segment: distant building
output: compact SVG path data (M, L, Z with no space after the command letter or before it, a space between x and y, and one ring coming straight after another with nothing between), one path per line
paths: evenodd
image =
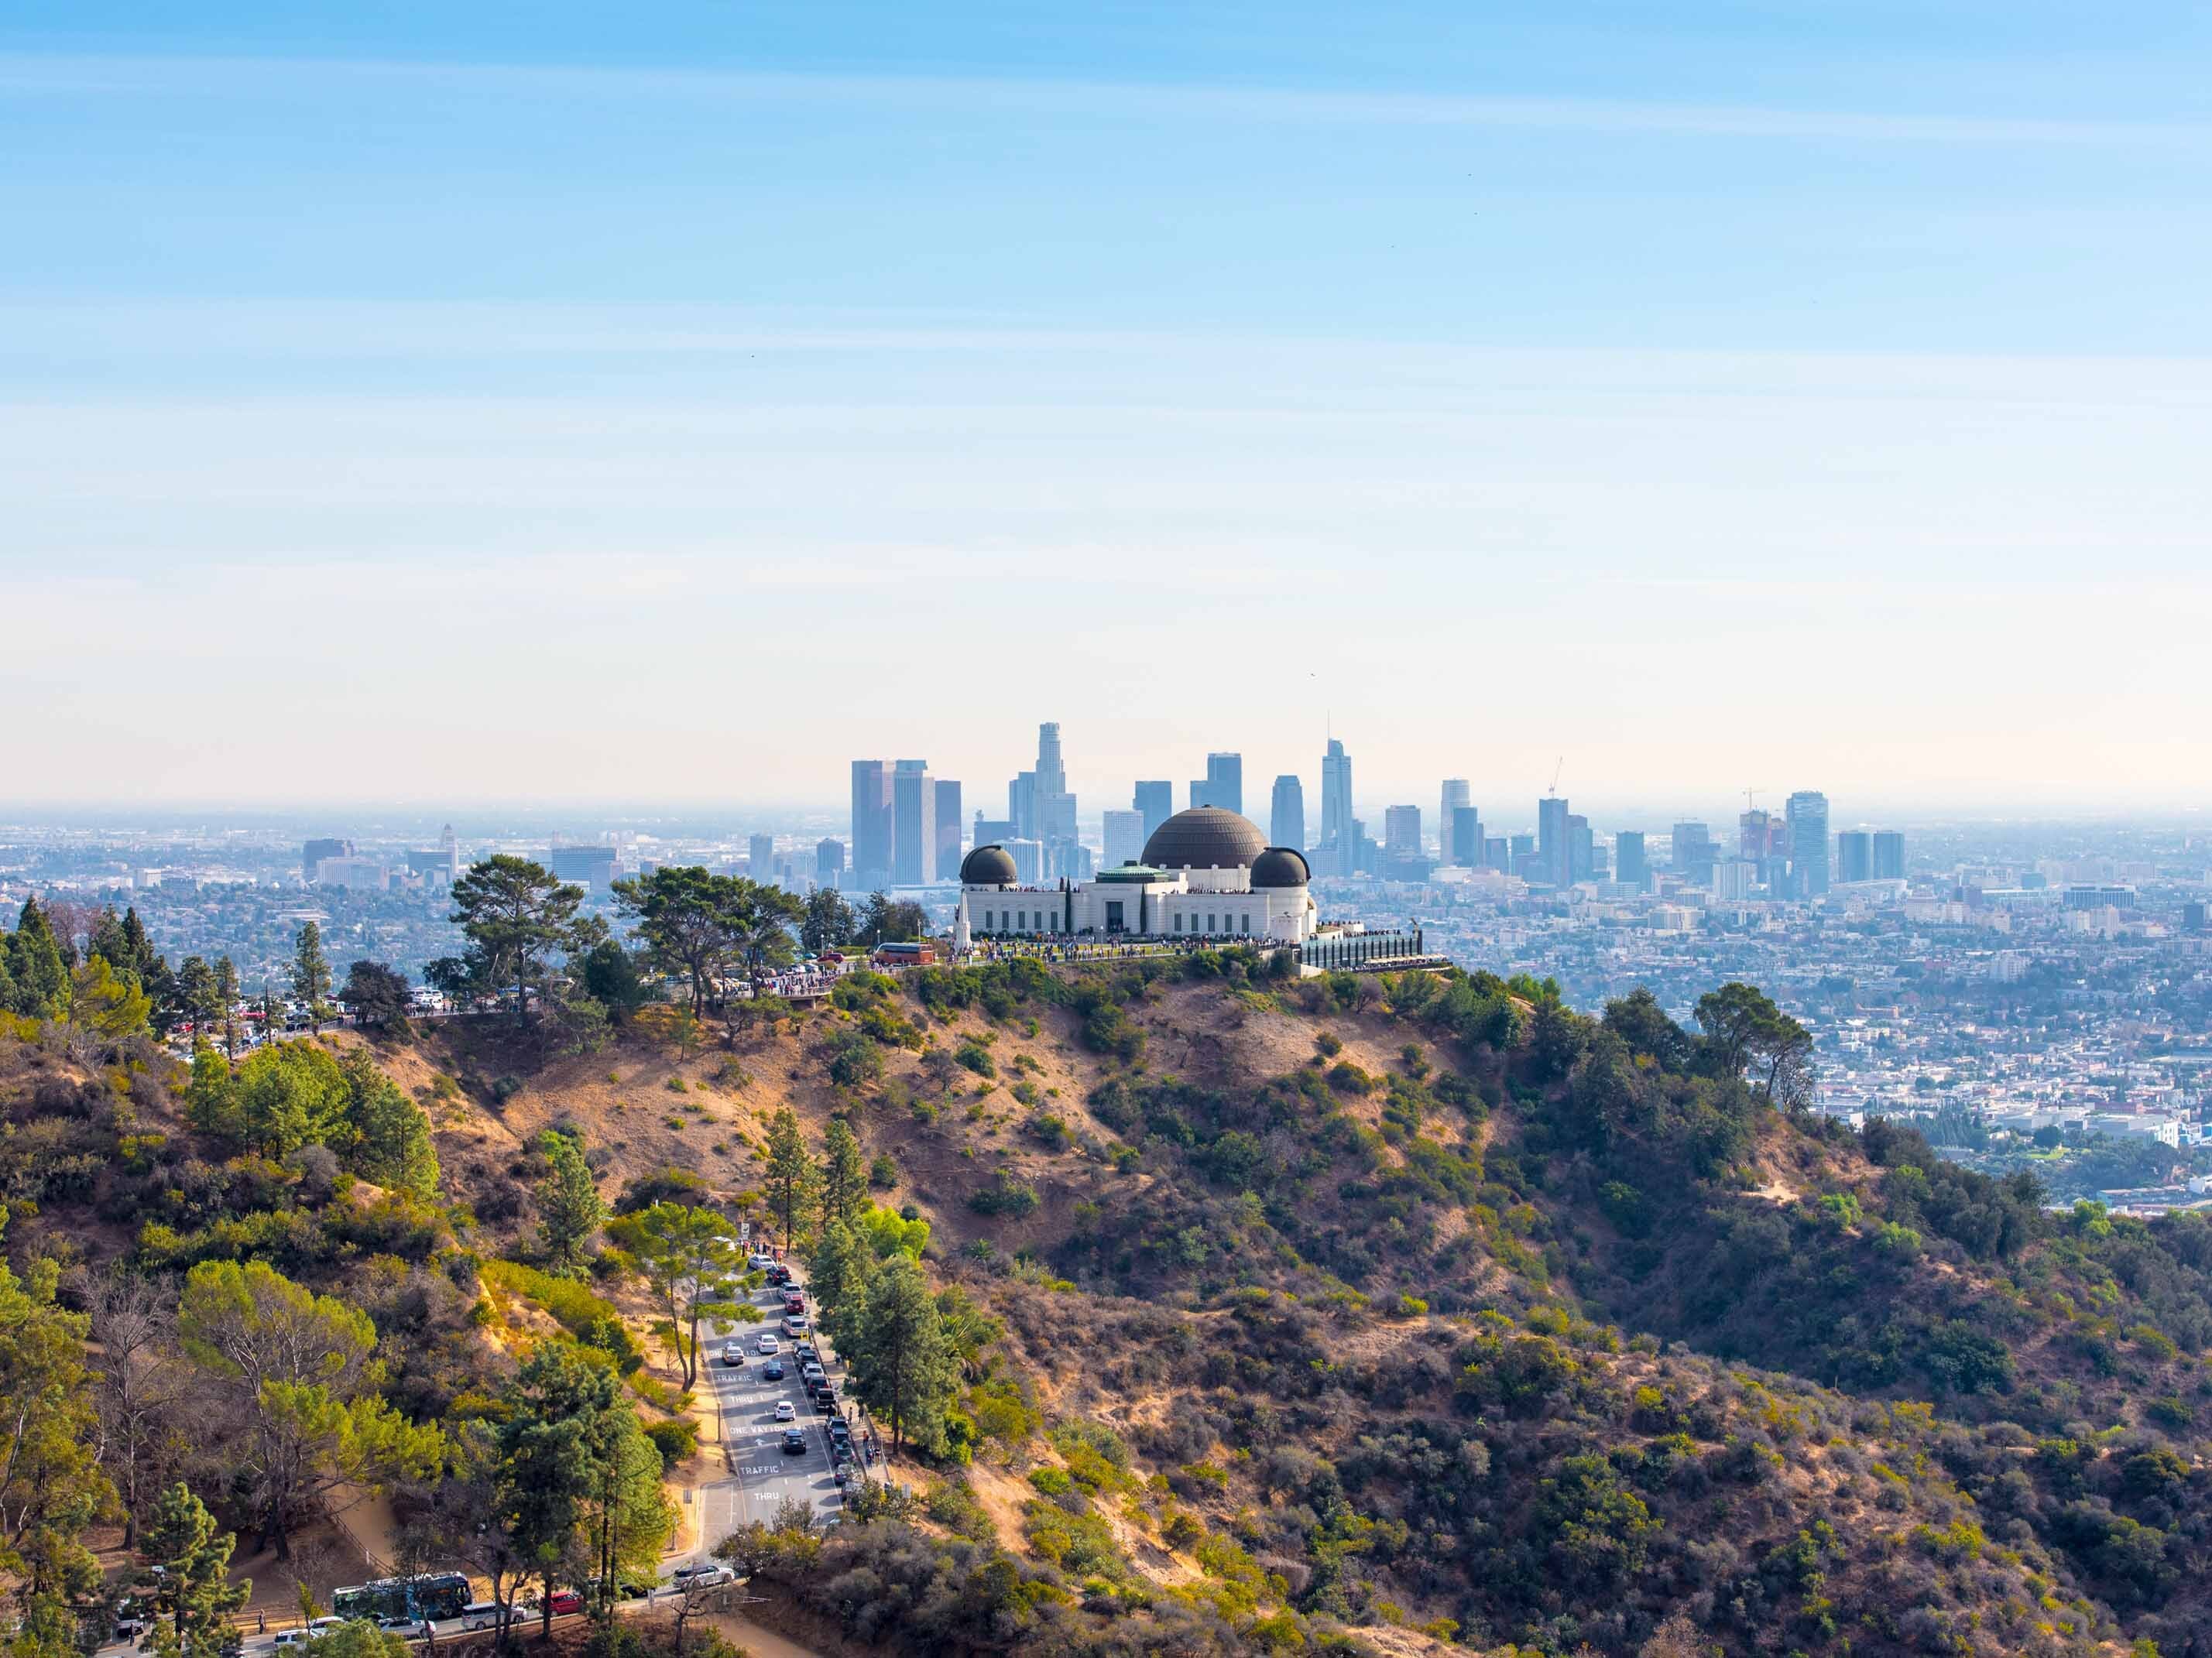
M1150 780L1135 782L1132 805L1143 817L1145 835L1148 839L1173 813L1173 785L1165 780Z
M816 880L823 886L832 887L838 885L846 866L846 847L843 841L835 837L825 837L817 841L815 864Z
M935 877L935 840L937 817L933 783L926 759L897 760L892 774L891 878L894 885L914 886L929 884Z
M1454 806L1444 830L1446 862L1469 869L1483 867L1485 861L1485 840L1479 810L1463 802Z
M1133 810L1108 810L1103 813L1103 865L1109 870L1123 864L1139 860L1146 837L1144 816L1139 811Z
M1462 861L1455 854L1452 841L1455 827L1455 811L1472 805L1470 784L1465 779L1445 779L1441 785L1439 816L1437 821L1439 857L1443 862L1457 864Z
M1017 879L1023 885L1033 887L1040 885L1044 878L1044 847L1042 843L1032 838L1013 838L1002 842L1002 848L1012 860Z
M603 890L611 884L617 863L617 849L611 846L574 846L553 847L550 850L548 868L556 879Z
M1873 878L1873 836L1865 831L1845 831L1838 834L1835 878L1844 884L1864 882Z
M1243 815L1242 754L1232 752L1213 752L1207 755L1204 805Z
M359 890L385 890L389 886L389 872L380 860L348 854L326 857L318 862L313 878L317 884Z
M773 879L775 854L775 837L772 835L754 834L748 838L748 869L750 878L758 883L769 883Z
M1501 873L1510 873L1512 866L1511 841L1507 837L1485 835L1483 842L1482 866Z
M1353 813L1352 761L1340 740L1329 739L1322 761L1322 790L1321 836L1318 847L1320 872L1329 875L1350 875L1358 872L1360 835Z
M1615 837L1615 878L1624 884L1640 887L1647 877L1644 838L1643 831L1619 831Z
M963 855L961 839L963 820L961 782L941 778L933 780L934 820L933 880L942 882L956 878Z
M2063 895L2063 908L2071 911L2094 910L2101 908L2133 909L2136 900L2136 890L2130 885L2106 884L2074 884L2065 887Z
M1304 852L1305 846L1305 820L1302 782L1296 774L1284 774L1275 778L1271 797L1270 835L1273 844Z
M355 844L349 838L333 838L308 839L303 846L302 862L303 878L311 881L319 880L318 871L321 863L327 859L352 858L355 854Z
M1015 827L1011 819L988 820L979 810L975 816L971 829L970 847L1004 842L1015 837Z
M850 845L854 885L865 891L888 885L891 874L892 820L891 776L889 766L882 760L860 760L851 762Z
M1423 847L1420 808L1415 805L1400 805L1386 807L1384 847L1392 855L1418 854Z
M1800 791L1790 794L1786 804L1786 818L1790 840L1790 881L1793 896L1808 901L1826 895L1831 884L1827 799L1819 791Z
M1882 880L1902 880L1906 878L1904 835L1895 831L1878 831L1874 834L1872 849L1873 878Z
M1565 886L1571 879L1571 864L1568 844L1569 803L1565 797L1546 796L1538 801L1539 824L1536 847L1541 861L1541 879L1553 886Z
M1698 821L1682 821L1672 825L1670 867L1673 872L1698 884L1710 884L1716 852L1709 825Z
M1596 873L1594 835L1587 817L1580 814L1570 814L1566 823L1567 879L1570 884L1592 880Z

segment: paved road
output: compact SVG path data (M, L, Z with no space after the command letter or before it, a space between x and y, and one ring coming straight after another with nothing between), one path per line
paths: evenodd
M832 1474L825 1417L816 1412L805 1395L791 1342L781 1333L781 1292L771 1286L751 1297L765 1321L718 1329L704 1373L712 1381L734 1474L700 1489L702 1554L744 1524L772 1520L780 1503L789 1497L811 1503L822 1519L838 1513L842 1503ZM775 1406L786 1400L793 1405L807 1444L804 1455L784 1451L781 1424L774 1420ZM785 1373L781 1381L769 1381L763 1373L770 1360L757 1351L757 1337L764 1332L776 1334ZM842 1387L846 1372L826 1342L814 1337L832 1380ZM724 1343L732 1337L742 1342L744 1362L734 1368L722 1362Z

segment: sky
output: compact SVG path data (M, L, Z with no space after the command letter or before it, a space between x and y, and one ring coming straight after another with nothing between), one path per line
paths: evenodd
M1528 815L1544 787L1650 815L1815 786L1844 823L1887 811L2212 809L2212 464L2211 13L2202 7L1930 0L1318 4L391 3L0 4L0 688L18 714L0 738L0 802L836 803L854 756L924 756L994 814L1042 719L1058 719L1086 811L1240 749L1251 804L1278 770L1317 778L1328 732L1352 750L1362 801L1435 801L1437 777L1467 776L1492 822Z

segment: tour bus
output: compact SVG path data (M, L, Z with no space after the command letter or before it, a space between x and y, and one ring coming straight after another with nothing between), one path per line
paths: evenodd
M472 1599L470 1580L464 1573L446 1572L386 1579L333 1590L331 1602L333 1614L343 1619L366 1618L380 1623L403 1618L416 1622L457 1618Z

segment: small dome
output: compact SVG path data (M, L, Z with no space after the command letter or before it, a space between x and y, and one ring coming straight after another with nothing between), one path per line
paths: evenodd
M1013 859L1002 847L994 843L976 847L966 855L960 867L959 878L963 886L1004 886L1018 884L1018 875Z
M1253 863L1251 868L1251 884L1254 888L1286 888L1308 886L1310 883L1310 870L1307 859L1293 848L1276 847L1265 849Z
M1239 814L1216 807L1195 807L1176 813L1164 821L1148 840L1143 850L1142 863L1164 870L1249 867L1264 848L1264 840L1257 828Z

